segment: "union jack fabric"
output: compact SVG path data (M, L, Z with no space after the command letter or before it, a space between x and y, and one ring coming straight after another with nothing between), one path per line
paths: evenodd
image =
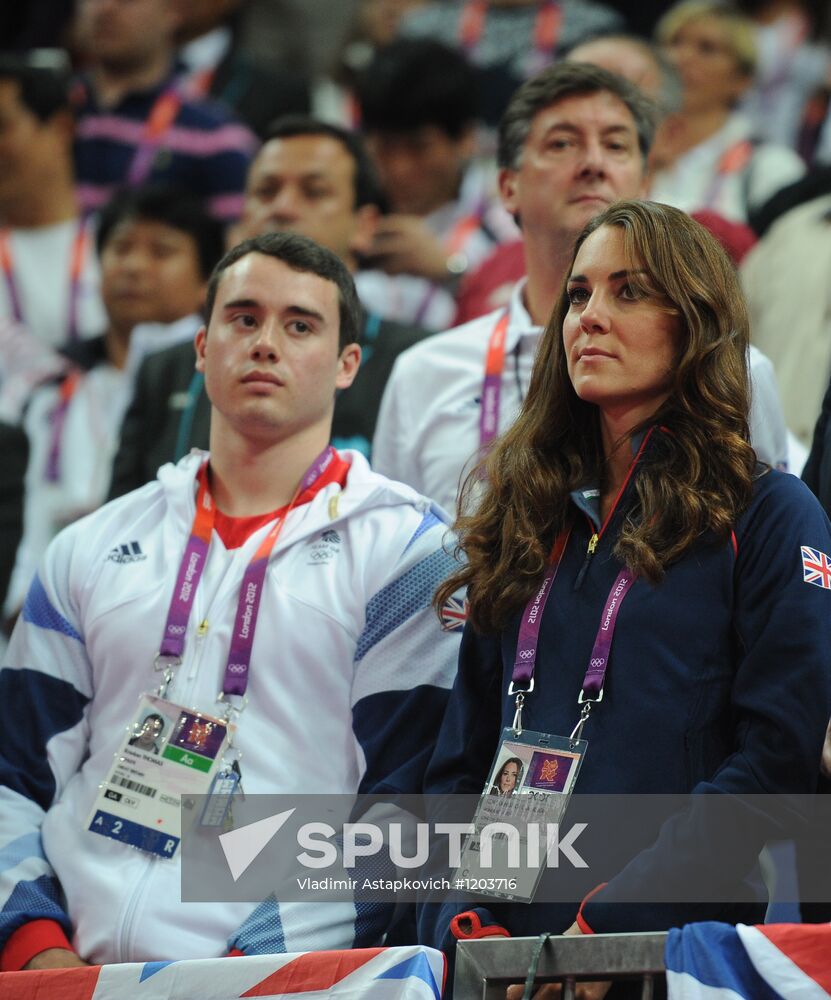
M665 955L667 972L668 1000L829 1000L831 996L831 924L771 924L762 926L730 925L713 922L704 922L670 930Z
M440 952L428 948L416 947L381 948L169 962L131 963L64 970L0 973L0 995L5 1000L125 1000L240 1000L246 998L313 1000L324 997L341 1000L440 1000L444 974L444 959Z
M462 631L466 622L467 614L466 603L454 597L450 597L441 608L441 619L443 627L446 631Z
M801 546L801 554L803 569L803 581L826 589L831 589L831 561L827 555L819 550L805 546Z

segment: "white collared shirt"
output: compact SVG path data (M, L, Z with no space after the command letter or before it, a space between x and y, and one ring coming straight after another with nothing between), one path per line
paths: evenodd
M400 355L388 380L378 418L372 452L374 469L391 478L407 483L438 502L443 508L453 513L460 481L472 468L478 455L480 404L489 339L504 310L497 310L448 332L428 338ZM529 385L534 356L543 328L533 323L523 302L524 279L514 287L510 302L499 418L499 433L507 429L516 417Z

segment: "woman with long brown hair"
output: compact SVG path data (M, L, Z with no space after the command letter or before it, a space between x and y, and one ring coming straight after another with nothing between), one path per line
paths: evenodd
M826 517L799 480L758 464L748 441L747 315L733 267L713 237L680 210L648 202L618 202L592 221L578 238L571 270L542 340L523 412L466 484L457 528L467 563L437 593L439 605L462 584L468 588L469 612L457 680L427 780L430 792L481 792L488 780L487 762L510 751L508 736L516 730L574 738L577 723L589 745L574 787L581 793L812 793L816 786L822 742L831 707L831 539ZM421 911L422 938L443 947L494 922L513 933L655 930L701 918L760 920L763 913L741 886L772 828L767 821L744 826L728 870L728 895L707 895L717 831L700 803L712 797L692 794L688 811L651 830L646 823L638 849L622 858L610 849L592 873L607 884L580 908L570 903L487 902L462 920L454 903ZM655 902L681 871L701 890L698 899L745 900L742 906ZM533 790L535 770L532 761L522 786ZM749 815L738 807L737 824Z

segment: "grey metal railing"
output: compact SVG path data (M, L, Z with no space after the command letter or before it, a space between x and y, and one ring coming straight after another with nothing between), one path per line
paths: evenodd
M574 1000L575 982L582 980L640 980L642 984L641 1000L652 1000L655 980L665 977L664 952L666 933L628 933L578 936L552 936L543 945L537 968L537 983L559 982L563 984L563 1000ZM537 937L514 938L497 937L457 943L453 1000L504 1000L506 986L524 982L540 941Z

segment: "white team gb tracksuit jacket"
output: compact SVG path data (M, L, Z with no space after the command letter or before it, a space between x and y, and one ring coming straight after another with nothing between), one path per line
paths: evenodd
M208 957L226 953L228 939L245 949L247 940L233 934L254 910L253 904L180 903L180 862L157 859L85 830L85 820L141 695L160 684L154 665L177 573L195 513L195 474L206 455L195 453L161 469L157 481L111 503L66 529L51 544L10 642L0 686L0 946L23 922L53 918L71 929L73 944L84 959L97 963ZM237 736L246 793L418 792L455 670L460 631L443 631L429 603L438 584L454 567L444 513L411 489L373 473L360 454L345 452L352 465L345 489L332 483L290 514L271 556L256 629L248 688L249 704L240 716ZM167 693L170 701L216 713L242 575L267 529L262 527L239 549L227 551L215 534L187 629L185 654ZM275 904L267 919L279 925L278 941L259 934L271 951L349 947L362 941L360 918L352 904ZM204 636L195 635L201 622L208 622Z

